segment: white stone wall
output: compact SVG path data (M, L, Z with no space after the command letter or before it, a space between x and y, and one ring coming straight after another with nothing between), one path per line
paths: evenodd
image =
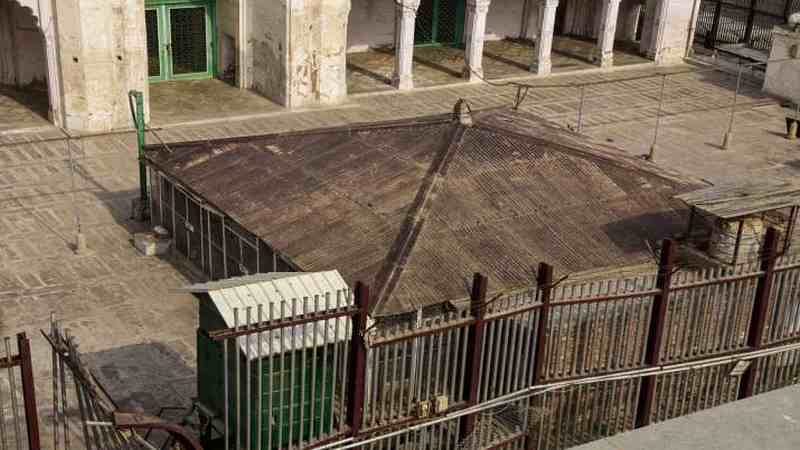
M523 18L524 0L492 0L486 20L486 40L498 40L506 38L514 38L521 37L523 22ZM535 10L539 0L531 0Z
M693 13L695 5L695 0L648 0L648 15L645 25L645 32L642 39L642 49L659 64L672 64L681 62L686 54L690 30L693 30L692 21L697 19Z
M314 104L330 104L342 101L346 95L346 61L347 27L350 10L350 0L291 0L291 7L289 13L289 36L287 73L288 89L286 102L287 106L295 108Z
M44 36L33 9L21 6L16 0L0 0L0 84L20 86L35 84L41 87L46 86L47 65Z
M281 104L287 104L288 92L286 83L288 71L287 67L288 15L286 3L279 0L250 0L249 11L251 15L249 39L252 43L252 54L253 74L252 79L253 89L274 101Z
M375 48L385 46L393 46L394 42L395 12L395 0L352 0L347 37L347 52L354 52L364 51L370 48Z
M773 30L773 40L769 60L773 62L768 63L764 85L765 91L780 98L790 100L795 103L800 103L800 32L793 32L782 26L776 26ZM793 47L797 48L794 55L790 54ZM788 58L792 60L784 61Z

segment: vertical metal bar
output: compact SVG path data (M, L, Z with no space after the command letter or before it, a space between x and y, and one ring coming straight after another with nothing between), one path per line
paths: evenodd
M245 403L245 418L246 422L245 427L246 433L245 442L247 450L251 450L251 416L252 412L251 397L251 341L252 333L248 333L245 337L246 350L244 355L245 359L245 385L246 394ZM246 306L246 320L245 329L249 331L252 326L252 306Z
M290 382L289 386L288 421L289 426L288 433L288 446L289 450L293 449L294 443L294 405L295 401L294 388L297 379L295 372L296 346L297 326L291 326L290 331L289 362L289 376ZM297 317L297 298L291 298L291 318Z
M16 384L16 376L14 372L14 365L12 362L12 354L9 336L4 338L5 354L8 365L7 372L8 370L8 376L10 392L11 408L14 421L15 437L16 446L18 450L21 450L21 437L20 420L16 395L17 395Z
M238 338L233 338L232 341L234 345L235 369L233 383L234 387L235 428L234 430L236 438L236 450L241 450L241 432L242 428L241 423L241 389L239 384L241 379L241 356L239 350ZM239 312L238 308L233 308L234 318L234 328L237 332L239 329Z
M752 38L753 32L754 22L756 11L756 0L750 0L749 10L746 23L746 27L743 42L746 47L750 45Z
M25 333L21 333L17 335L18 352L21 362L20 367L22 387L28 438L28 450L40 450L40 440L36 402L35 395L35 391L30 342Z
M61 393L61 413L60 418L62 427L65 449L66 450L70 450L70 444L67 414L68 409L67 382L67 378L63 356L59 354L58 356L60 375L59 374ZM56 322L55 327L55 332L58 336L58 339L61 339L61 335L58 329L58 325ZM56 435L58 432L58 428L53 431ZM57 339L56 342L60 342Z
M744 65L739 64L737 76L736 88L734 92L733 102L732 104L727 133L725 134L722 147L726 150L729 149L730 144L732 140L736 107L738 103L738 96L741 84L742 73L744 68Z
M232 339L225 339L223 342L223 364L224 368L223 373L223 379L225 397L224 398L224 442L225 450L229 450L230 446L230 422L229 418L230 414L229 407L231 400L229 385L229 365L228 350L229 344ZM233 338L234 342L237 338Z
M662 80L660 89L659 100L657 110L657 114L652 143L651 144L650 150L646 158L648 161L652 161L656 152L659 134L661 118L662 114L665 88L667 78L666 74L662 75Z
M651 312L650 323L644 360L645 364L651 366L659 364L661 359L662 343L666 315L669 303L670 289L675 259L675 243L667 238L663 243L659 262L657 288L661 291L654 296ZM641 427L650 423L651 414L654 401L656 376L643 377L641 386L637 409L636 428Z
M586 85L584 84L580 85L579 103L577 121L577 127L576 125L577 132L581 133L583 124L583 111L585 103L585 89Z
M263 424L263 379L264 375L263 368L263 357L264 359L262 331L256 335L257 343L257 354L258 358L257 367L257 391L255 403L256 417L256 449L261 450L265 448L264 444L262 440ZM259 324L263 324L263 304L259 303L257 307L257 320Z
M309 440L313 441L317 435L315 432L315 424L316 422L315 409L317 370L317 350L318 342L317 338L319 321L311 322L312 341L311 360L312 364L311 377L311 384L309 420ZM313 313L320 313L319 295L314 295L313 300ZM324 394L320 402L320 417L323 417L322 410L324 407ZM321 388L324 389L325 381L323 374L321 381ZM327 341L327 335L323 333L323 347ZM324 359L319 369L324 373ZM321 420L319 434L323 433Z
M59 391L59 373L58 369L59 355L57 349L51 346L52 360L52 388L53 422L53 450L59 450L59 420L60 416ZM51 313L50 320L51 326L50 335L51 341L55 343L59 342L55 338L55 324L54 313ZM4 434L3 429L4 423L4 419L0 413L0 448L4 448ZM2 404L2 398L0 398L0 404Z
M366 343L366 330L370 303L368 286L361 282L357 282L355 288L355 305L359 310L358 314L354 315L352 319L352 334L349 369L351 374L348 380L349 384L348 389L348 422L353 436L358 435L363 421L365 385L367 344Z
M764 331L766 325L767 313L770 301L777 255L778 233L775 228L771 227L766 231L761 257L761 270L763 274L758 280L747 339L747 346L756 350L762 346ZM753 395L753 390L756 374L756 363L751 363L742 376L738 398L742 399ZM776 296L775 301L779 301Z
M714 48L716 45L716 41L718 33L721 16L722 2L721 0L716 1L716 7L714 13L713 22L708 35L706 36L706 40L705 44L707 48Z
M486 325L485 320L485 306L488 278L480 273L475 273L473 277L472 290L470 300L470 308L475 321L469 328L469 338L466 345L466 352L467 356L463 386L464 390L464 397L468 405L476 405L479 399L478 384L482 359L481 346ZM460 441L466 439L474 430L477 418L475 413L461 417Z
M735 266L737 264L739 252L739 249L743 232L744 220L740 220L738 224L737 234L735 241L734 251L731 264Z

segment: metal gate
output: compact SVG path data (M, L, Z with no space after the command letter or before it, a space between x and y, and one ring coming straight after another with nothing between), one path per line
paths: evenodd
M723 48L730 45L738 45L755 50L770 51L772 36L772 30L775 25L785 23L789 15L800 10L800 0L726 0L722 1L708 0L702 0L695 32L699 42L704 42L707 48Z
M465 15L465 0L422 0L418 9L415 24L415 45L461 45L463 38Z

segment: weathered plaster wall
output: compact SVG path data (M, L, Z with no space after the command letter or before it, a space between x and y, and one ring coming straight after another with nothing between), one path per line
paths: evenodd
M15 0L0 0L0 84L23 86L35 84L42 88L46 85L47 71L47 63L44 36L39 26L38 19L31 8L23 6Z
M88 131L104 131L131 126L130 112L128 104L128 92L133 89L144 91L146 99L149 93L146 77L147 66L146 51L146 39L143 2L136 0L57 0L56 5L56 15L58 23L60 65L63 89L65 125L68 129Z
M239 39L239 28L238 24L239 16L239 0L217 0L216 4L217 34L218 47L217 70L219 74L224 75L227 73L234 75L239 64L237 60L237 54Z
M791 31L783 26L776 26L773 30L773 38L771 51L769 59L776 62L770 62L767 66L764 88L766 92L784 99L788 99L795 103L800 103L800 33ZM787 62L787 58L793 58Z
M492 0L486 21L486 40L497 40L510 37L515 38L520 37L522 30L524 0Z
M251 25L249 38L252 43L252 60L253 67L252 88L263 95L280 104L287 104L287 69L288 15L285 1L277 0L250 0L249 9L251 16Z
M348 52L364 51L372 47L393 46L394 42L395 12L395 2L391 0L352 0L347 37L348 41L347 46Z
M562 34L579 36L589 38L597 38L602 14L603 2L595 0L561 0L559 4L559 8L566 8Z
M346 61L347 27L350 10L350 0L292 0L289 15L288 76L288 92L287 105L291 107L300 107L313 104L330 104L342 101L346 96Z
M697 19L693 14L694 0L647 0L647 15L644 26L642 41L642 49L659 64L671 64L681 62L685 55L690 30L693 29L692 21Z

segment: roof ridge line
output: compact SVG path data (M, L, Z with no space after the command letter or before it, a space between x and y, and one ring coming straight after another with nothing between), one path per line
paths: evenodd
M383 265L375 278L376 300L372 309L374 310L380 307L391 295L396 286L405 265L415 245L430 211L430 200L441 185L440 181L446 176L448 167L456 152L463 142L467 127L457 124L450 140L440 150L436 160L432 164L428 174L418 190L414 203L411 209L406 215L405 221L394 243L387 254Z

